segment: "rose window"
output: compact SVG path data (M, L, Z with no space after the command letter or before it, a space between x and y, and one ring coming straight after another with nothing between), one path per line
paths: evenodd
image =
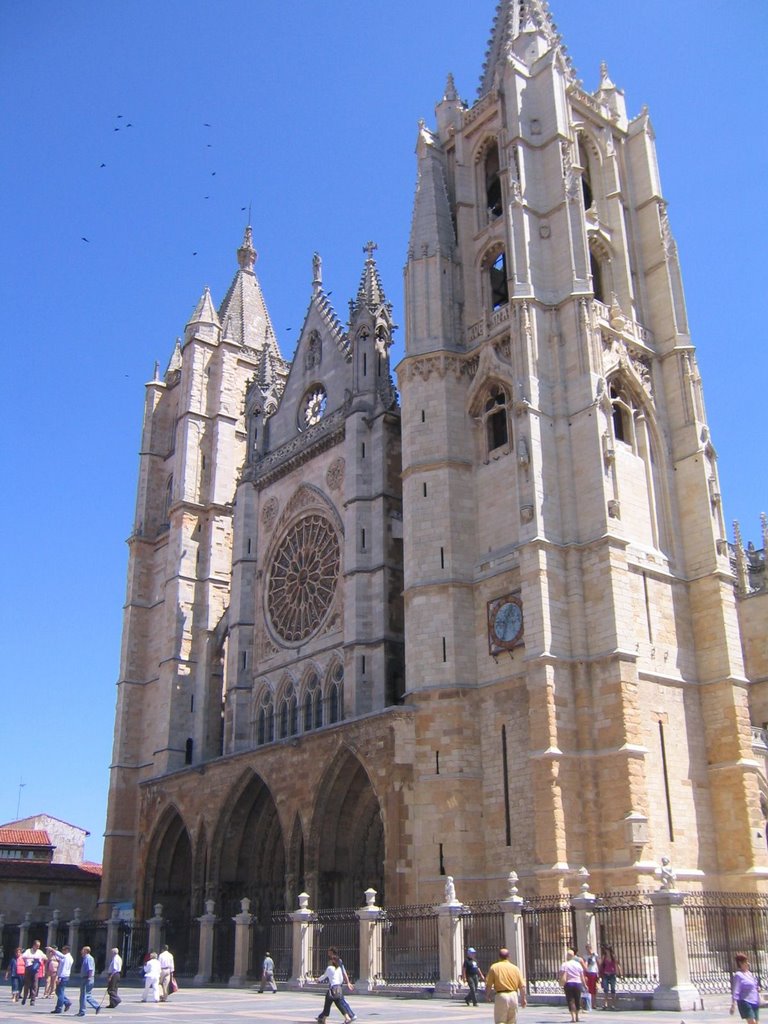
M300 410L299 423L300 427L304 427L311 426L319 422L325 413L327 402L327 394L323 385L317 385L309 390L305 395L302 401Z
M267 588L267 605L272 624L277 634L287 643L298 643L313 635L320 627L332 603L339 575L340 549L336 533L327 519L315 513L302 519L292 527L281 541L273 558Z

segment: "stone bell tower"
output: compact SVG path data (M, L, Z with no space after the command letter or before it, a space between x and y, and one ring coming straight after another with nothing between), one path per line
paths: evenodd
M633 117L603 64L595 92L582 89L545 3L540 0L499 2L477 101L465 106L449 76L433 129L420 124L417 142L418 177L406 270L406 354L398 369L402 402L406 663L406 701L418 705L416 848L425 872L439 860L440 870L465 879L487 878L511 865L541 892L558 892L584 863L601 889L646 883L662 853L672 854L679 878L717 888L743 888L767 877L757 781L714 447L708 429L695 353L689 336L678 256L660 183L653 130L647 110Z

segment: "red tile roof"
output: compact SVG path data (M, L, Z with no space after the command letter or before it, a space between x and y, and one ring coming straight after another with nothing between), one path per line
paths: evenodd
M0 828L0 846L53 846L48 831L41 830L6 828Z
M48 862L9 860L0 858L0 880L4 881L25 879L41 882L45 881L76 882L98 886L101 878L101 865L95 864L89 862L82 865L56 864Z

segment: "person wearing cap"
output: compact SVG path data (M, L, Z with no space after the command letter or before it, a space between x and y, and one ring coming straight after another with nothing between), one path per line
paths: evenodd
M518 1007L524 1008L527 1004L526 993L526 982L519 968L509 960L509 951L505 946L499 949L499 960L492 964L486 975L486 997L488 1001L494 1001L494 1024L516 1024Z
M273 993L277 994L277 986L274 979L275 965L271 953L267 951L263 960L261 980L258 992L263 995L265 985L268 985Z
M462 970L462 981L468 985L468 991L464 1000L467 1005L478 1005L477 993L479 982L485 980L476 958L476 949L468 946Z

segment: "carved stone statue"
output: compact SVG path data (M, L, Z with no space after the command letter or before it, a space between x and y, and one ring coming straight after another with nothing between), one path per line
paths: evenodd
M662 856L661 861L660 875L661 879L660 889L667 891L675 890L676 886L676 875L670 864L670 858L666 856Z
M453 876L447 876L445 886L445 903L456 903L456 893Z

